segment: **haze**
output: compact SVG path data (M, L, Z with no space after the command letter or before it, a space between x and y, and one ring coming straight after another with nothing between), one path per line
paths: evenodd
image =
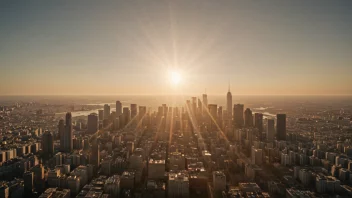
M0 95L89 95L112 94L182 94L203 93L205 88L209 94L224 94L230 81L232 94L266 95L275 94L300 94L347 95L352 94L352 1L344 1L264 1L180 1L71 1L24 1L20 3L9 1L0 3ZM182 80L177 87L169 83L169 71L179 70Z

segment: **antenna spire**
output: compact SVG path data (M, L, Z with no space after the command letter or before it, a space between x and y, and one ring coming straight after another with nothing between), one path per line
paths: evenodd
M228 88L228 92L230 92L230 79L229 81Z

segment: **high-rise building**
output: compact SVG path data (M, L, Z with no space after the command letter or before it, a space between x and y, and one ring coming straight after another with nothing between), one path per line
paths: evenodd
M24 192L26 195L30 195L33 191L34 187L34 174L35 173L27 171L29 172L25 172L23 176L24 182Z
M218 120L221 121L223 118L223 113L222 106L219 106L218 109L218 114L217 112L218 116Z
M54 139L52 133L48 131L45 131L43 135L42 136L42 147L43 153L45 158L49 158L49 157L53 156L54 152L54 145L53 143Z
M116 101L116 116L119 117L122 113L122 103L120 101Z
M93 113L89 115L88 114L87 129L87 133L94 133L98 131L99 127L98 115L94 113Z
M268 119L267 122L267 130L266 137L268 141L272 141L274 140L275 126L274 119Z
M104 119L104 110L102 109L97 111L99 112L98 113L99 121L103 121Z
M65 151L65 133L66 129L65 128L65 124L63 119L62 118L59 122L58 127L58 132L60 139L60 151Z
M168 182L168 197L173 198L184 198L189 197L189 178L187 174L185 173L169 173Z
M209 104L208 106L209 112L213 119L216 120L217 118L217 105L215 104Z
M227 110L226 108L228 115L228 120L232 120L232 95L230 89L230 84L229 87L227 94Z
M72 119L72 115L69 111L66 115L66 121L64 137L64 150L67 152L71 152L73 148L73 134Z
M206 111L207 106L208 108L208 103L207 94L203 94L202 96L203 100L202 102L203 106L202 109L202 113L205 114L204 111Z
M247 108L246 109L244 113L244 117L245 127L253 127L253 115L251 109Z
M262 140L263 126L263 114L261 113L255 113L254 119L255 123L253 124L255 124L255 128L259 129L258 130L259 135L259 139Z
M196 114L197 106L197 97L192 97L192 111L194 115Z
M286 140L286 114L277 114L276 133L277 131L277 140Z
M223 172L219 171L214 171L213 174L213 187L215 192L223 192L221 191L226 190L226 176Z
M252 164L261 165L262 165L263 161L262 155L263 157L263 153L262 149L256 149L253 147L252 146L251 156L252 160Z
M106 104L104 106L104 119L109 119L110 113L110 105Z
M125 126L126 125L130 122L131 118L130 113L131 115L129 108L128 107L124 107L123 109L124 121Z
M135 118L136 115L137 117L137 104L132 104L130 105L131 109L130 107L131 111L131 119Z
M244 105L242 104L235 104L233 108L233 115L234 125L240 128L243 127L244 123Z
M100 145L97 143L93 143L91 147L91 162L89 163L93 164L98 170L98 168L100 165Z

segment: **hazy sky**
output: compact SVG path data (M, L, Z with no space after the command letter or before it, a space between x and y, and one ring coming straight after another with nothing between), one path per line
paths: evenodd
M191 93L200 94L207 88L207 93L226 94L229 79L233 94L352 94L352 1L325 0L307 1L251 1L221 0L129 1L0 1L0 95L43 94L118 94ZM179 86L171 86L168 79L170 70L178 70L183 78Z

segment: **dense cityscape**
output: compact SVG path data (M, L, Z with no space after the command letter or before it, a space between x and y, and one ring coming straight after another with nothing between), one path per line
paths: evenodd
M87 0L31 1L0 1L0 198L352 198L352 0L270 0L260 1L238 0L119 0L107 1Z
M0 107L1 146L0 157L1 197L80 197L95 197L99 198L112 197L223 197L326 197L338 195L342 197L352 196L352 150L351 135L352 129L350 109L320 108L313 110L308 107L300 107L299 111L281 112L276 115L263 112L254 112L243 104L234 104L230 89L226 96L226 105L209 104L207 93L199 97L188 98L182 106L172 106L168 104L160 104L155 111L149 107L136 104L125 105L118 101L113 105L105 104L103 108L73 121L72 113L78 110L71 106L42 104L38 102L23 102ZM80 110L89 111L100 105L82 106ZM56 116L63 109L73 111Z

